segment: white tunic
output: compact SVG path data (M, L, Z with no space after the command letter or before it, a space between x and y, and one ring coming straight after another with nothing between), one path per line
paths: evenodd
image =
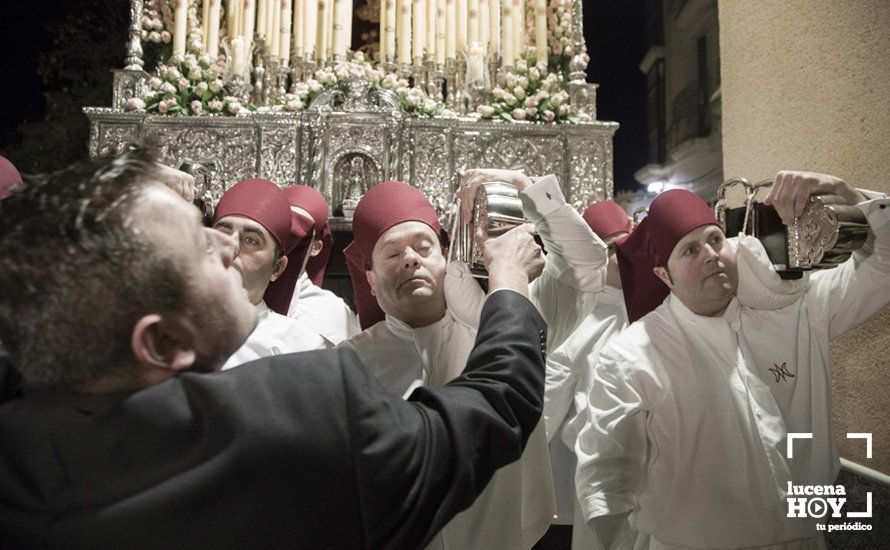
M589 419L578 437L578 493L587 519L630 511L630 527L642 535L637 547L662 548L735 548L779 545L794 546L822 544L810 519L787 518L786 492L789 480L798 485L831 485L839 468L831 421L829 342L870 317L890 301L890 212L885 198L861 203L874 235L873 251L862 250L838 268L816 272L797 295L770 292L778 301L774 310L741 294L747 283L740 280L740 292L720 318L696 316L673 296L609 343L597 359L589 402ZM792 459L786 459L786 437L789 432L812 432L812 439L796 440Z
M444 318L430 326L414 329L391 316L340 345L355 349L365 364L391 392L405 396L418 386L438 387L462 373L473 344L485 295L462 264L450 262L445 286L448 309ZM549 176L540 180L521 194L526 215L534 222L548 252L543 275L530 285L530 296L548 323L548 345L555 346L571 334L595 302L594 293L602 288L605 279L606 247L592 233L581 217L565 202L555 177ZM554 510L552 485L546 435L543 421L532 434L521 459L497 472L485 490L469 509L455 517L434 540L429 547L459 550L528 549L543 535L551 521Z
M319 334L303 322L280 315L270 309L262 300L256 307L258 318L258 324L245 342L224 364L223 370L231 368L256 359L275 355L320 349L330 347Z
M289 307L287 316L299 320L315 329L332 346L359 333L360 327L356 316L345 302L334 293L316 286L305 272L299 278Z

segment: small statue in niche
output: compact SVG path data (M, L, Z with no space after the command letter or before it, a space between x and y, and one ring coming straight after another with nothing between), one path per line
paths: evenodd
M342 185L341 206L344 217L351 218L359 201L376 177L376 168L373 163L360 154L346 156L338 163L337 180Z

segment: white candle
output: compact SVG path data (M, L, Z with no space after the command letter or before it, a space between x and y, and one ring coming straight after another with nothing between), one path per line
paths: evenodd
M500 0L489 0L489 25L490 29L489 34L489 53L492 55L498 55L500 48L500 31L501 9Z
M429 57L434 58L436 54L436 45L438 33L437 22L437 0L427 0L426 5L426 15L427 19L426 30L426 53Z
M401 64L411 64L411 0L399 0L398 42L398 62Z
M219 34L220 22L221 0L210 0L208 32L207 41L207 51L213 60L217 59L219 52Z
M381 3L385 5L386 14L385 15L385 21L386 41L385 52L386 58L393 60L395 59L396 49L396 0L381 0Z
M482 45L484 54L490 52L489 44L490 38L490 23L489 0L479 0L479 41Z
M249 58L254 38L256 13L255 6L256 8L255 0L244 0L244 24L243 35L245 39L245 52Z
M380 62L383 62L385 58L387 39L387 34L386 30L387 26L387 2L384 0L379 0L379 46Z
M479 0L469 0L467 6L467 40L470 45L477 44L480 40L479 17L480 4Z
M244 38L239 36L231 40L232 62L232 71L235 76L243 76L245 59L244 50Z
M270 35L271 48L270 53L273 59L279 56L281 40L281 36L280 32L281 26L281 8L282 8L280 0L270 0L270 4L272 4Z
M186 27L187 21L187 9L188 5L186 0L177 0L175 6L174 31L173 56L185 56L187 33Z
M301 58L303 54L304 28L302 24L302 20L305 8L305 0L295 0L292 23L294 39L294 55Z
M327 31L325 49L325 60L330 59L333 52L333 29L334 25L333 10L333 0L328 0L327 23L326 21Z
M351 49L352 41L354 6L353 0L346 0L345 5L346 5L345 20L344 24L345 26L345 48L347 51Z
M512 0L503 0L503 8L502 31L503 35L502 44L502 54L501 67L513 66L513 58L514 54L513 43L513 38L514 34L513 29L513 9Z
M346 51L345 30L345 18L346 12L345 0L333 0L333 54L339 56L345 56Z
M455 0L445 0L445 12L446 22L445 27L446 37L445 54L447 59L455 59L456 55L456 38L457 34L456 23L456 7Z
M267 52L271 55L274 37L277 33L275 31L274 13L277 5L277 0L267 0L266 9L265 33L267 38L266 42L267 44Z
M266 21L267 9L267 2L270 0L258 0L257 4L256 33L266 41L267 36L266 31L267 25Z
M513 38L514 60L519 59L524 51L526 30L525 32L525 6L523 0L513 0Z
M330 0L319 0L318 5L318 18L319 28L316 49L316 56L319 61L327 59L327 47L329 31L328 20L329 22L328 13L331 7L329 1Z
M484 65L483 60L484 48L480 43L474 42L468 47L467 56L467 61L466 80L468 83L482 81L484 80Z
M291 46L291 38L292 0L281 0L280 32L281 34L279 45L279 56L283 63L289 63Z
M227 35L229 39L229 43L231 46L231 41L237 34L235 11L235 5L238 0L226 0L226 21Z
M426 0L413 0L413 13L412 17L413 27L412 33L413 39L413 58L423 57L425 47L426 35L426 17L425 12L426 4Z
M536 54L536 64L541 65L546 68L548 61L547 23L546 18L546 0L535 0L535 32Z
M442 65L445 63L446 53L446 35L447 31L446 22L446 17L445 0L438 0L436 3L436 37L435 58L437 65Z
M467 45L467 0L456 0L456 42L455 46L457 54L462 54L465 52Z
M316 42L318 18L318 3L314 0L305 0L304 6L303 17L301 24L303 28L303 52L304 60L309 61L313 58L317 47Z

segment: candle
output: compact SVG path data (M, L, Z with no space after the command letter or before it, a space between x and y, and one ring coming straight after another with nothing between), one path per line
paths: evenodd
M445 0L438 0L436 3L436 35L435 58L437 65L442 65L445 63L446 51L446 17Z
M437 22L437 0L427 0L426 7L427 24L426 25L426 53L430 58L434 58L436 53L436 45L438 33Z
M305 0L304 6L303 19L301 22L303 29L303 56L306 61L312 60L314 52L316 54L316 45L318 10L318 3L314 0Z
M502 54L501 67L513 66L513 58L514 54L513 45L513 9L511 0L503 0L503 7L502 30L503 35L502 46Z
M500 31L501 9L500 0L488 0L489 8L489 53L492 55L498 55L500 48Z
M186 29L187 17L187 0L177 0L175 6L174 33L173 56L185 56L187 33Z
M207 41L207 51L213 60L217 59L219 52L219 34L220 20L221 0L210 0L208 32Z
M333 0L333 54L337 56L345 56L346 51L345 30L345 12L346 8L345 4L345 0Z
M447 59L455 59L456 55L456 38L457 34L456 25L456 7L455 0L445 0L446 24L446 37L445 54Z
M467 6L467 41L471 46L480 42L479 14L480 4L479 0L469 0Z
M232 71L235 76L241 76L243 75L245 63L244 38L239 36L231 40L232 60Z
M546 0L535 0L535 32L536 54L536 64L541 65L546 68L548 61L547 23L546 20Z
M274 12L277 5L277 0L267 0L266 7L265 29L267 48L267 52L271 55L272 48L275 32Z
M387 39L387 2L384 0L379 0L379 46L380 62L383 62L385 58Z
M266 31L267 27L266 19L267 9L267 2L270 0L258 0L257 6L256 29L257 34L265 40L267 37Z
M467 0L456 0L456 42L455 46L457 54L462 54L465 52L467 45Z
M329 29L328 23L328 13L330 10L329 0L318 0L318 20L320 24L317 40L316 51L316 56L319 61L325 60L326 58Z
M249 57L251 51L254 38L256 13L255 6L255 0L244 0L244 22L243 35L245 39L245 51L247 56Z
M413 29L412 33L413 39L413 58L422 58L424 50L426 33L426 17L425 12L426 4L426 0L413 0Z
M398 43L398 62L401 64L411 64L411 0L399 0Z
M490 52L489 46L490 36L490 23L489 0L479 0L479 41L483 48L483 55Z
M514 60L519 59L524 51L526 30L525 29L525 8L523 0L513 0L513 40Z
M354 8L353 0L345 0L346 11L345 12L345 49L347 50L351 49L353 24Z
M270 0L270 4L272 5L272 11L270 20L271 24L269 32L271 45L270 54L273 59L278 57L280 52L281 34L280 35L281 24L282 6L280 0Z
M326 23L327 27L327 31L325 47L325 58L326 60L330 58L333 52L333 29L334 25L333 10L333 0L328 0L327 9L327 18Z
M484 81L484 65L483 60L484 48L480 43L474 42L469 45L467 53L467 61L466 80L468 83Z
M304 28L302 24L302 19L305 8L305 0L295 0L292 24L294 39L294 56L303 57Z
M279 52L279 56L283 63L287 64L290 58L291 42L291 24L292 0L281 0L280 33Z
M231 46L231 41L237 34L235 14L235 5L237 0L226 0L226 21L227 35L230 41Z
M386 59L393 60L395 59L396 49L396 0L381 0L381 4L385 4L386 14L385 18L386 24L385 28L386 34L386 40L385 53Z

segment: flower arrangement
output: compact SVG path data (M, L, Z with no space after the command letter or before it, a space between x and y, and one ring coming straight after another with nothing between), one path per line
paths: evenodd
M575 121L579 116L571 109L564 75L562 73L548 72L541 66L529 64L528 55L524 55L521 59L517 60L514 71L506 74L492 92L493 100L488 104L478 105L476 112L483 118L499 118L510 122L517 121L542 122Z

